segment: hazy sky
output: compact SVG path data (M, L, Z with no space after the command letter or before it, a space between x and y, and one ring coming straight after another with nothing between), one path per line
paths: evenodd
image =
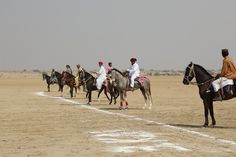
M222 64L221 49L226 48L230 49L230 54L236 62L236 0L0 0L0 70L45 69L65 69L65 64L70 64L74 70L79 62L86 69L98 69L97 61L102 60L106 63L110 61L113 62L113 66L120 69L128 68L130 64L129 59L132 57L136 57L141 68L148 69L155 69L159 70L168 69L184 70L187 64L192 61L201 65L208 69L220 69Z

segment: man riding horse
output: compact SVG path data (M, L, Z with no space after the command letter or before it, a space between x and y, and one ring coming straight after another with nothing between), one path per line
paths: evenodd
M79 81L78 85L80 89L80 85L84 86L83 87L83 91L86 92L87 92L86 85L86 81L84 75L85 77L85 69L79 64L77 64L77 72L76 77L78 77L78 83ZM81 79L82 78L84 79Z
M98 63L100 68L98 72L97 73L98 76L96 80L96 85L98 90L100 90L103 84L103 83L106 79L106 71L103 65L103 61L99 61Z
M50 80L52 84L57 83L58 83L58 80L56 76L55 71L56 70L52 69L51 73L51 77Z
M217 101L222 101L223 93L221 95L220 89L225 86L228 85L233 85L233 80L231 80L236 78L236 68L232 60L229 56L229 54L228 49L222 49L222 55L224 59L223 60L223 65L221 71L221 73L219 75L220 77L214 81L212 83L213 88L215 93L215 97L214 100Z
M140 72L139 65L137 63L137 59L135 58L131 58L130 60L131 64L130 68L126 70L129 72L130 82L130 87L132 91L134 87L134 80L138 77L140 76Z

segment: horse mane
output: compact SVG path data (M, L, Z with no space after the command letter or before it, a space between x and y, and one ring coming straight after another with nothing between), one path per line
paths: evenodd
M114 68L110 71L114 71L113 70L119 73L123 76L125 75L119 70L115 68Z
M61 73L57 71L55 71L55 74L59 74L60 76Z
M84 69L84 73L92 77L93 78L95 78L93 75Z
M214 77L204 68L200 65L196 64L193 65L196 66L199 68L212 78Z

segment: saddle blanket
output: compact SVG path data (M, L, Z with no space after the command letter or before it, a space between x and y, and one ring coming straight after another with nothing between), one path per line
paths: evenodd
M216 80L212 83L213 85L214 91L216 92L220 89L228 85L233 85L234 84L233 79L228 79L224 77L222 77Z

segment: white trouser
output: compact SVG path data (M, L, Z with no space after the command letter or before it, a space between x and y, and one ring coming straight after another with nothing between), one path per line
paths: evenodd
M224 77L220 77L220 78L212 82L213 88L214 88L214 92L216 92L220 89L227 85L233 85L233 80L232 79L228 79Z
M135 78L136 78L140 75L134 74L133 74L130 79L131 80L130 87L134 88L132 87L134 87L134 82Z
M100 90L104 81L106 80L106 77L98 77L96 81L96 85L98 90Z

